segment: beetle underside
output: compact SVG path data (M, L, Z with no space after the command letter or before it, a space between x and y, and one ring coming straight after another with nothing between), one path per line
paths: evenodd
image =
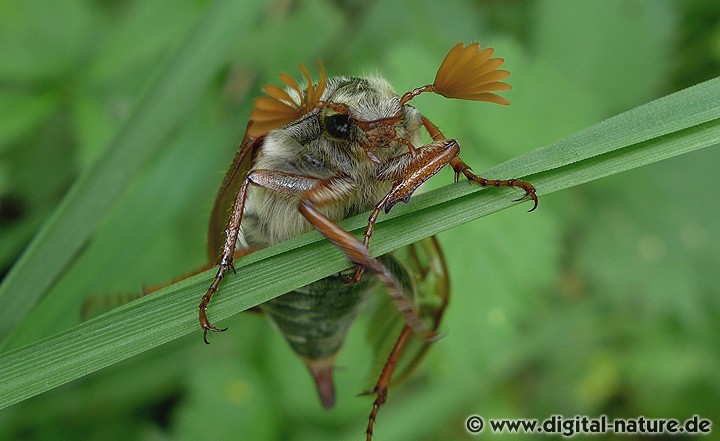
M504 60L491 57L494 50L458 44L450 51L438 70L434 83L399 96L384 79L338 77L327 80L320 64L320 81L315 85L304 67L300 66L308 85L302 90L289 75L280 75L287 89L266 85L267 96L257 99L242 144L219 192L211 221L209 244L211 259L221 250L217 273L199 305L199 320L207 343L207 331L225 331L212 325L206 315L210 300L228 270L233 269L233 258L238 249L263 248L315 228L342 251L354 266L345 276L330 276L260 305L277 326L295 352L304 359L316 383L322 404L328 409L336 402L332 378L333 362L348 329L375 280L384 288L404 324L374 387L367 393L376 395L366 433L370 441L379 407L385 402L390 381L404 353L414 340L421 342L415 355L424 353L437 336L437 330L448 298L447 278L439 247L434 239L422 243L429 261L442 260L442 265L435 264L438 283L432 290L443 294L433 308L418 302L417 285L432 271L411 253L422 247L411 246L406 263L391 255L383 258L372 258L369 248L375 222L382 211L388 213L397 202L407 202L418 187L448 164L457 178L461 175L480 186L517 187L525 192L519 200L532 199L534 211L538 201L534 186L520 179L494 180L478 177L459 157L459 143L445 137L437 127L407 102L423 92L434 92L445 97L508 104L507 100L492 92L510 89L502 80L510 74L498 68ZM343 218L372 209L362 240L337 225ZM420 134L424 127L432 141L423 145ZM225 216L232 206L229 221ZM362 277L368 271L372 277Z

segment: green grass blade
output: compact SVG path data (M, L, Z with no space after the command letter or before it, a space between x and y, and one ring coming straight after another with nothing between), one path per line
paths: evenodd
M515 173L523 176L563 166L644 142L658 137L674 133L693 126L716 120L720 111L717 100L720 95L720 78L716 78L664 97L601 122L566 138L554 144L518 157L490 170L491 174L500 174Z
M97 224L142 167L163 145L163 141L180 122L200 97L208 83L224 62L230 49L250 28L252 21L259 9L257 2L239 2L231 0L219 0L210 6L160 76L106 149L104 157L80 177L53 215L38 233L0 286L0 335L5 335L22 320L49 288L59 277L91 236Z
M538 188L541 196L549 193L674 156L720 143L720 77L617 116L554 144L497 167L487 175L515 174L522 170ZM197 320L197 304L214 272L207 271L62 333L3 355L0 359L0 409L191 332L198 333L198 345L201 340ZM313 232L279 245L261 251L239 261L237 275L228 277L210 309L210 316L216 322L290 290L336 272L347 266L347 261L336 248ZM397 207L377 224L372 249L374 254L382 254L425 237L513 205L511 191L494 189L481 190L467 182L414 197L406 206ZM343 226L357 232L362 229L367 215L360 215L344 221Z

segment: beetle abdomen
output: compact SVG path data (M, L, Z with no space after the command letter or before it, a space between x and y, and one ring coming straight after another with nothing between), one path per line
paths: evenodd
M366 278L358 284L345 284L336 276L330 276L262 304L261 308L277 326L294 351L304 359L314 379L323 406L328 409L334 406L335 394L332 376L335 356L342 346L347 332L368 292L371 278Z
M285 338L296 353L304 358L317 360L330 358L338 352L368 290L368 282L364 281L358 284L343 284L337 276L330 276L262 304L261 308L280 329Z

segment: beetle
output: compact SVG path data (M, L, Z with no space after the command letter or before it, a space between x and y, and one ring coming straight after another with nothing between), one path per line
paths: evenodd
M388 213L397 202L407 202L418 187L448 164L454 169L456 182L460 175L481 186L518 187L525 194L514 201L533 200L532 212L539 204L535 188L529 183L518 179L501 180L478 177L459 156L459 142L445 137L438 127L408 103L415 97L428 91L450 98L510 104L496 92L511 89L504 81L510 72L498 69L505 60L492 57L495 49L459 43L448 52L438 69L434 82L399 95L383 77L327 77L322 64L318 62L319 80L315 83L306 67L299 65L306 84L302 88L289 74L279 74L285 88L266 84L264 96L256 99L241 144L217 195L210 222L208 248L211 261L218 255L217 272L199 305L199 320L206 344L208 333L226 331L211 324L207 314L210 301L237 256L261 249L314 229L342 250L354 267L317 281L258 306L276 324L293 350L304 360L314 380L324 408L334 407L335 395L332 376L334 360L361 305L378 283L383 287L402 320L402 327L374 387L366 393L375 396L365 435L370 441L377 413L386 400L391 379L404 351L416 340L415 361L420 357L434 340L449 296L447 271L439 244L433 237L411 245L404 250L375 259L368 253L374 226L381 211ZM338 226L340 220L367 211L371 212L362 240ZM428 132L432 141L424 145L421 139L422 128ZM411 361L403 370L408 373L416 363Z

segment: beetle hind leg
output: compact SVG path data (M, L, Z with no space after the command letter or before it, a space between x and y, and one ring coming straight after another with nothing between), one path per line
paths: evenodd
M366 433L366 441L371 441L376 419L381 406L385 403L392 377L398 362L412 335L412 330L409 326L405 325L393 347L374 387L371 389L362 393L361 395L375 395L371 412L370 411Z

